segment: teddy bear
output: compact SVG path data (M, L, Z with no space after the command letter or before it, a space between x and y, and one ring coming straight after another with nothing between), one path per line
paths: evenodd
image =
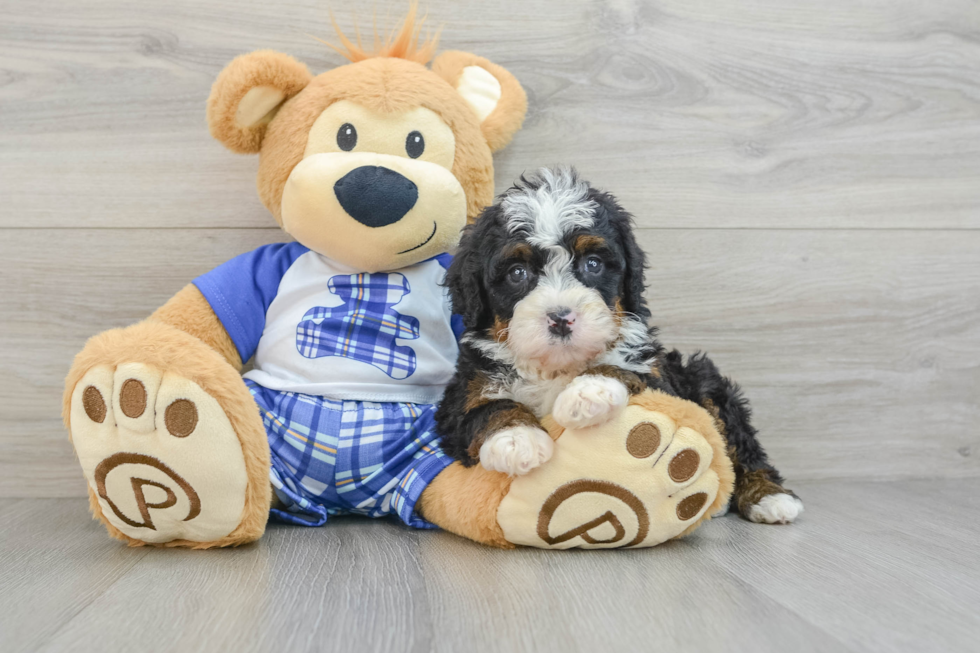
M652 392L637 395L616 418L600 427L574 430L543 420L556 446L552 460L527 475L517 477L455 462L442 451L432 417L454 368L462 322L453 314L443 281L461 229L493 201L493 153L506 146L524 123L527 95L511 72L474 54L449 50L435 56L436 40L422 37L413 6L400 29L370 52L338 31L348 63L314 76L305 65L284 54L261 50L237 57L219 74L206 107L211 135L233 152L259 155L257 194L292 242L259 247L196 278L141 323L95 335L76 357L65 382L64 420L88 486L91 511L112 536L134 546L209 548L241 545L261 538L270 519L305 526L322 526L335 514L393 517L414 528L440 528L494 547L601 548L650 546L686 534L728 504L734 476L714 419L694 403ZM681 479L670 473L670 460L692 449L699 462Z

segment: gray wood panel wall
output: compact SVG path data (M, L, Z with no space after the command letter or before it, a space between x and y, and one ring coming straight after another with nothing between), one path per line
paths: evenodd
M507 67L525 84L531 104L525 128L496 160L498 190L525 170L557 162L574 164L595 184L614 192L637 217L651 262L649 296L666 342L686 350L705 349L746 388L771 457L790 479L980 477L980 5L973 0L855 2L851 0L659 1L597 0L460 2L431 0L425 4L446 48L472 50ZM273 3L251 0L88 0L0 0L0 496L77 496L85 490L59 417L62 377L88 335L138 320L197 275L257 245L284 239L255 195L255 159L232 155L208 137L203 104L215 75L236 54L265 47L290 52L319 72L343 61L306 34L331 37L326 3L314 0ZM379 2L378 15L398 17L402 4ZM356 3L362 24L370 24L371 3ZM352 26L348 4L335 10L342 26Z

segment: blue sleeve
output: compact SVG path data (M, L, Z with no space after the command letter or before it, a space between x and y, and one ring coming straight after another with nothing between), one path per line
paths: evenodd
M193 282L209 303L234 343L243 363L252 357L264 330L267 310L277 294L282 277L298 257L310 250L297 242L262 246L251 252L238 256L197 278Z
M458 344L465 330L462 316L454 313L451 317L451 328Z
M451 317L451 328L458 343L465 329L463 322L462 316L454 313ZM447 253L443 253L434 257L444 269L448 270L449 267L453 259L453 256Z

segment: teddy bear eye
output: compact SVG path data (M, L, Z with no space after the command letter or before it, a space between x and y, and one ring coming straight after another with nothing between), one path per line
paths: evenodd
M423 136L419 131L413 131L408 136L406 140L406 151L409 156L414 159L419 157L424 152L425 146L425 142Z
M337 143L339 148L344 151L350 151L356 146L357 140L357 132L354 126L349 123L345 123L339 128L337 135Z

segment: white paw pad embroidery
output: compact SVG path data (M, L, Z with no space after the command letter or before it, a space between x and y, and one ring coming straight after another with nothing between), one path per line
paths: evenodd
M774 524L779 523L786 524L791 523L805 510L802 501L793 495L780 493L765 496L758 503L750 507L749 518L752 522Z
M629 392L623 383L613 378L595 375L584 375L576 378L558 395L553 407L552 416L558 424L567 428L583 428L605 423L626 406L629 400Z
M513 475L524 475L550 459L554 449L554 443L550 436L540 428L528 426L517 426L494 433L480 448L480 461L484 468Z

